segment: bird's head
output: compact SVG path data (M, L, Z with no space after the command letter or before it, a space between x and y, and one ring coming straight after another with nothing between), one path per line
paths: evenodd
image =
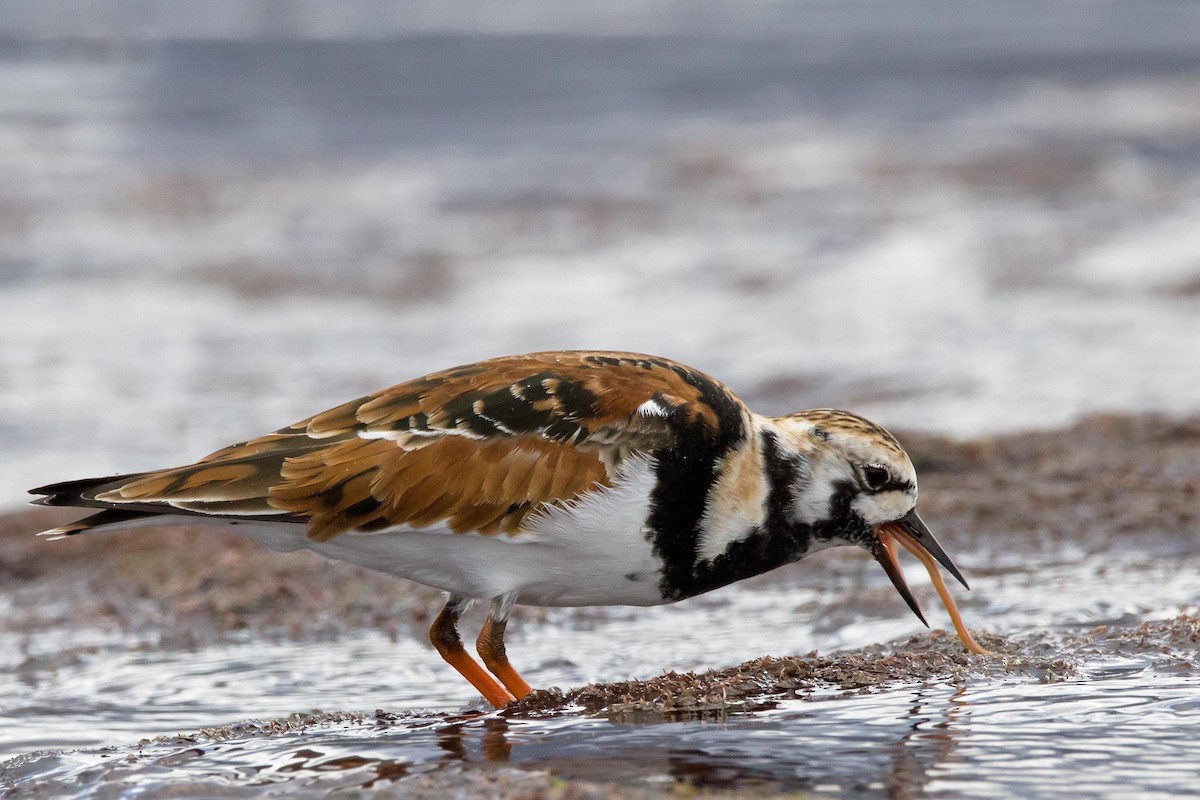
M898 541L931 568L930 555L966 587L961 573L916 513L917 481L913 464L897 440L883 428L859 416L840 410L823 409L800 412L772 420L784 439L782 456L791 460L792 481L789 506L784 511L796 527L808 531L813 539L810 549L850 543L864 548L881 564L899 593L923 623L925 619L905 580L891 542Z

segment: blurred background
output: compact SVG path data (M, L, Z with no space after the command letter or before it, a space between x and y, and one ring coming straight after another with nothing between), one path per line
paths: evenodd
M1063 425L1091 411L1200 411L1200 5L1180 2L852 3L599 2L578 6L544 1L435 3L167 0L5 0L0 34L0 508L18 507L28 487L64 478L165 466L283 425L333 404L435 369L506 353L563 348L629 349L673 357L718 375L762 412L845 406L891 427L969 436Z

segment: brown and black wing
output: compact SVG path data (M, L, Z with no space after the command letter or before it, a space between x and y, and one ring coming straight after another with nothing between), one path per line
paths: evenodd
M44 504L86 506L135 512L198 514L213 517L308 523L310 536L323 541L350 530L377 530L405 524L417 527L441 523L455 531L516 532L526 518L552 504L568 502L594 486L611 484L622 461L631 455L670 452L684 442L710 443L744 434L748 411L726 387L701 373L665 359L623 353L553 352L496 359L435 373L333 408L263 437L224 448L189 466L130 476L60 484L36 490Z

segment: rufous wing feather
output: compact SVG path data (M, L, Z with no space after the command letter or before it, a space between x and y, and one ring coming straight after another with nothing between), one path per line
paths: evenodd
M623 458L674 446L682 436L715 436L730 414L748 414L738 399L715 380L668 360L639 355L580 351L544 353L497 359L438 372L343 404L265 436L220 449L195 464L118 479L81 499L94 506L234 516L272 514L309 525L309 537L323 541L352 530L373 531L404 525L419 527L438 524L459 532L515 533L530 516L555 503L566 503L598 485L610 485Z

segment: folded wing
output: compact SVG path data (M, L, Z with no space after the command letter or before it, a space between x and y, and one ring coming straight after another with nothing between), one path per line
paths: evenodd
M135 512L305 523L310 537L324 541L351 530L374 531L401 525L420 527L438 524L454 530L495 534L516 533L525 519L555 503L568 503L596 485L610 485L621 462L633 454L649 455L693 438L714 439L731 419L749 413L723 385L694 370L664 359L622 353L556 352L496 359L432 374L342 405L265 436L219 450L196 463L167 470L58 484L35 490L42 504L84 506Z

